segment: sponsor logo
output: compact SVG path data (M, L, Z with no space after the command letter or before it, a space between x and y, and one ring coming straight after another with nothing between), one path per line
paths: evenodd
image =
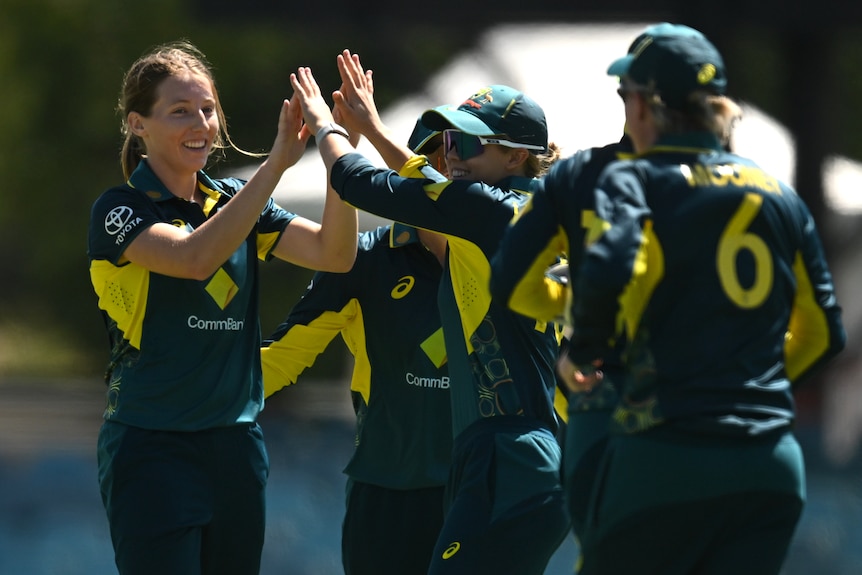
M461 546L460 542L453 542L446 548L442 554L442 559L447 560L453 556L459 551Z
M494 99L492 93L492 89L489 87L485 87L473 95L461 104L461 106L469 106L475 109L480 109L485 105L492 103Z
M445 376L438 378L421 377L408 372L406 375L406 380L408 384L419 387L441 389L449 389L450 385L450 380L449 376Z
M400 278L397 284L393 288L390 293L391 297L396 300L405 297L412 289L415 283L415 278L412 276L405 276Z
M116 245L120 245L124 242L126 234L140 224L143 218L138 217L133 217L133 212L131 208L127 206L120 206L111 210L106 216L104 224L106 232L112 236L117 236Z
M217 320L208 320L202 319L193 315L188 317L187 324L189 328L206 331L241 331L244 326L244 320L238 320L233 318L229 318Z

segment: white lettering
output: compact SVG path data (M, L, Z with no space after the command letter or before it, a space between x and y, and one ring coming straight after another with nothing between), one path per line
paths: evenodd
M406 380L408 384L426 388L445 389L449 389L450 385L450 378L446 376L439 378L420 377L408 372L406 375Z
M244 324L244 320L237 320L233 318L228 318L220 320L205 320L193 315L188 318L187 322L189 328L194 329L208 331L239 331L243 330Z
M119 245L123 243L128 232L132 230L139 224L142 222L142 218L138 217L132 221L123 226L122 229L117 232L117 238L115 244Z

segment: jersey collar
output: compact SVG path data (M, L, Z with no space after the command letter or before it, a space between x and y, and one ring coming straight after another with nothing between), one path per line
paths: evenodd
M701 152L722 151L723 148L718 137L714 134L710 132L698 131L700 132L688 132L679 134L665 134L659 137L651 149L647 150L645 153L673 151L690 152Z
M170 200L176 198L164 185L152 170L145 157L138 165L127 181L129 186L142 192L153 200L158 202ZM200 170L197 174L199 188L211 199L217 199L219 188L207 174Z

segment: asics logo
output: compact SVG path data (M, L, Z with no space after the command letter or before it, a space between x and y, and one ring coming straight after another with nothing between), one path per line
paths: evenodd
M461 546L460 542L453 542L445 549L442 555L442 559L446 560L450 558L454 555L459 551Z
M396 300L405 297L412 289L415 283L415 278L412 276L403 276L393 288L390 293L391 297Z

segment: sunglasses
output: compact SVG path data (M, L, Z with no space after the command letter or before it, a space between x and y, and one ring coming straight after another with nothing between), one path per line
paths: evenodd
M484 150L484 146L490 144L496 144L511 148L517 148L540 151L544 151L545 147L519 143L493 137L486 137L471 135L465 133L458 130L451 129L443 130L443 139L444 151L447 155L453 148L460 159L465 160L481 155Z

